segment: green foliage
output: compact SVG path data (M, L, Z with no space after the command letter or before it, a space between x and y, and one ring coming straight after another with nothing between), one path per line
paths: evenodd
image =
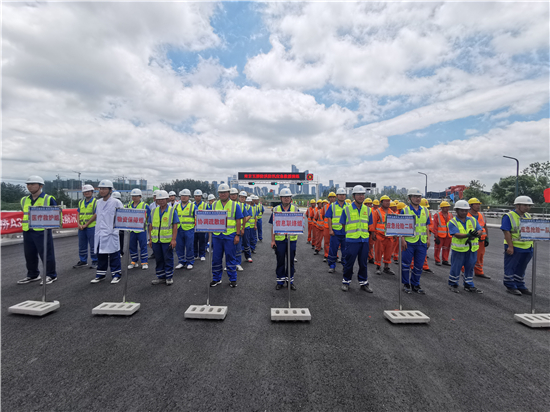
M463 193L463 197L467 200L475 197L476 198L481 201L482 204L486 205L490 203L490 197L486 194L484 192L485 185L478 180L472 180L469 184L467 189Z
M545 177L547 180L550 179L550 161L541 163L539 162L531 163L527 168L523 170L522 174L532 176L536 178L534 179L538 179L541 177Z
M214 186L208 183L209 182L190 179L180 180L176 179L169 183L161 183L159 189L169 191L175 191L179 198L179 192L184 189L189 189L192 195L195 190L200 189L204 193L215 194Z
M19 203L22 197L28 195L26 188L22 185L18 185L9 183L1 182L1 199L2 203Z
M519 175L519 195L525 195L530 197L534 203L539 204L544 203L544 190L548 187L549 179L545 176L540 176L537 178L531 175L524 175ZM501 178L499 182L494 184L492 190L492 197L500 203L512 205L515 199L515 190L516 176L509 176L504 178Z

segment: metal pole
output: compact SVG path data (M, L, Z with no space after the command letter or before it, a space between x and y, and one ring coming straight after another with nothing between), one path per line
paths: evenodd
M399 310L402 310L401 297L401 290L402 270L402 252L401 237L397 237L399 244L399 255L398 253L399 259L399 279L398 283L399 289L398 293L399 305Z
M43 294L42 301L46 303L46 280L47 258L47 249L48 231L52 229L44 229L43 254L43 271L42 275L43 289Z
M288 304L289 310L291 307L291 258L291 254L290 249L291 251L290 244L290 235L287 234L287 241L288 247L287 252L288 252L287 256L288 270L287 275L289 276L287 277L288 281L287 283L288 289Z
M531 307L531 313L535 315L535 305L536 283L536 272L537 250L537 243L535 240L533 243L533 249L532 270L532 286Z
M122 273L125 277L123 294L123 298L122 302L126 304L126 299L128 279L128 269L129 255L130 231L124 231L124 243L123 247L124 257L123 261Z
M508 156L504 156L502 157L507 158L515 160L517 164L516 177L515 195L516 199L518 197L519 187L518 183L519 175L519 160L516 158Z
M425 186L425 195L426 199L428 197L427 194L427 189L428 175L424 173L420 172L417 173L425 175L426 179Z
M212 236L212 232L208 232L209 249L209 253L208 251L209 257L209 282L211 278L212 279L213 272L212 271L212 257L213 251ZM210 306L209 301L210 284L209 286L208 284L207 301L206 306Z

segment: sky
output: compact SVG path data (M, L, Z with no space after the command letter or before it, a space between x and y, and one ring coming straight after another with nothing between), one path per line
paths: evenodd
M502 155L518 157L521 170L533 162L549 160L549 3L528 3L264 3L250 2L6 3L2 3L2 181L22 182L33 173L48 179L67 178L98 179L124 177L156 184L177 179L223 180L238 172L290 172L292 164L315 175L320 182L370 181L380 186L424 187L426 172L430 191L479 180L489 189L499 178L515 174L516 163Z

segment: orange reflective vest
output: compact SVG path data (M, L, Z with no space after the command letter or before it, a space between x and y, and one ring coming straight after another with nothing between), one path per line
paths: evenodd
M321 208L316 208L315 221L316 225L318 229L324 229L323 212L322 206Z
M446 220L441 211L440 211L433 216L438 218L434 220L434 229L437 229L437 233L438 237L443 238L450 237L448 228L447 223L454 218L453 217L450 213L447 214L447 218ZM437 221L437 228L435 225Z
M327 213L329 206L330 208L330 204L331 203L327 204L323 207L323 214L324 224L324 228L327 229L329 228L328 222L328 218L326 217L326 213Z
M384 208L377 208L373 213L374 225L373 223L374 229L378 236L379 235L385 236L385 232L386 212L382 209ZM389 208L387 213L392 214L394 213Z
M311 207L309 207L306 213L306 215L308 218L308 222L311 223L314 221L315 215L315 208Z
M469 211L468 216L475 218L477 218L477 220L482 229L480 240L485 240L487 236L486 230L485 227L486 224L485 223L484 217L482 213L478 212L477 216L472 215Z

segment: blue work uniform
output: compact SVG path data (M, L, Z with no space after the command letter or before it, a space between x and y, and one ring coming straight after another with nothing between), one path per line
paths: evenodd
M176 251L178 258L178 263L185 266L190 265L194 265L195 259L194 243L195 235L195 229L194 227L185 231L180 225L178 229ZM196 207L194 207L195 203L189 201L185 206L181 203L176 206L176 210L181 207L184 212L187 212L187 208L192 208L191 215L194 219L196 214Z
M243 240L244 236L239 233L239 240L237 244L235 245L235 249L236 265L240 266L242 263L243 244ZM241 208L244 217L246 218L245 203L239 202L238 203ZM241 232L244 231L244 221L241 225Z
M158 239L151 239L153 252L155 256L156 264L156 275L158 279L169 279L173 278L174 262L173 250L170 243L163 243ZM172 224L179 224L179 217L175 208L172 208L173 217ZM168 205L164 211L164 213L159 206L159 220L161 223L163 215L169 210ZM152 224L153 213L150 213L148 224Z
M407 242L407 249L402 251L402 283L405 285L420 286L420 280L423 269L423 265L425 261L427 253L427 243L422 242L421 235L417 241L413 243ZM412 207L408 207L415 213L416 217L415 220L420 217L423 207L419 206L417 211ZM431 219L429 211L427 215L426 227L429 228L431 225ZM411 273L410 265L414 258L414 267ZM404 215L404 209L399 212ZM428 236L430 232L426 232L426 236Z
M504 278L503 282L505 287L512 289L524 290L528 289L525 284L525 272L529 263L533 256L533 247L527 248L514 247L514 252L511 256L504 252ZM512 232L512 225L509 216L506 214L502 217L500 230ZM504 244L504 251L508 250L508 244ZM509 213L517 214L514 210Z
M288 261L290 262L290 281L293 285L295 272L294 261L296 253L297 240L290 240L290 258L288 259L288 243L291 236L285 235L285 240L275 240L276 248L275 250L277 263L276 270L277 284L283 285L285 281L288 281L288 267L284 264ZM288 209L284 209L282 204L275 207L272 211L283 212L299 212L295 205L290 204ZM273 213L272 213L269 220L269 224L273 225Z
M258 217L260 218L257 218L257 237L261 242L263 239L263 234L262 217ZM265 210L264 206L260 203L256 206L258 209L258 210L262 215L263 217L263 213L265 212Z
M465 252L460 252L455 250L451 250L451 266L448 284L454 286L454 285L458 286L462 267L464 267L464 286L474 287L473 277L474 275L474 267L477 260L477 251L473 252L469 250ZM455 225L453 220L448 221L449 234L452 236L457 233L461 233L459 229ZM462 222L457 216L456 220L465 230L467 229L466 222ZM481 232L482 229L476 219L474 219L476 226L475 230Z
M92 265L96 266L98 260L97 256L94 251L94 247L95 225L92 227L88 227L83 230L78 230L79 253L79 257L80 261L87 264L88 260L88 250L90 255ZM91 203L97 200L93 197L88 201L84 198L78 205L77 210L80 215L82 213L81 208L81 204L83 201L85 209ZM96 204L93 208L93 213L95 214L97 206Z
M244 235L242 241L242 246L246 260L247 259L251 258L251 229L244 227ZM242 213L244 218L253 216L252 206L245 203L241 206L243 207Z
M144 224L144 231L139 232L131 231L130 236L129 250L132 263L136 263L140 260L142 265L148 263L147 236L147 232ZM149 206L145 203L146 217L146 221L149 221L149 217L151 212ZM129 203L128 208L133 209L138 207L134 205L134 201ZM138 242L139 244L139 254L138 251Z
M335 269L336 265L336 261L338 256L338 249L341 248L342 257L341 262L344 267L346 262L344 260L346 243L345 230L342 226L342 229L338 230L333 229L334 235L330 237L329 250L327 260L327 262L330 268ZM325 214L325 217L331 221L333 217L333 207L341 207L337 201L329 205L328 209ZM346 205L345 202L341 208L344 209ZM342 210L342 214L344 213Z
M226 234L227 232L217 234L213 234L212 239L213 254L212 257L212 269L213 281L219 282L222 278L223 270L223 259L224 253L226 263L227 273L230 281L237 281L237 274L236 269L237 261L235 253L235 249L234 240L236 233ZM235 222L240 219L244 218L238 201L232 201L235 205ZM221 203L220 199L213 204Z

